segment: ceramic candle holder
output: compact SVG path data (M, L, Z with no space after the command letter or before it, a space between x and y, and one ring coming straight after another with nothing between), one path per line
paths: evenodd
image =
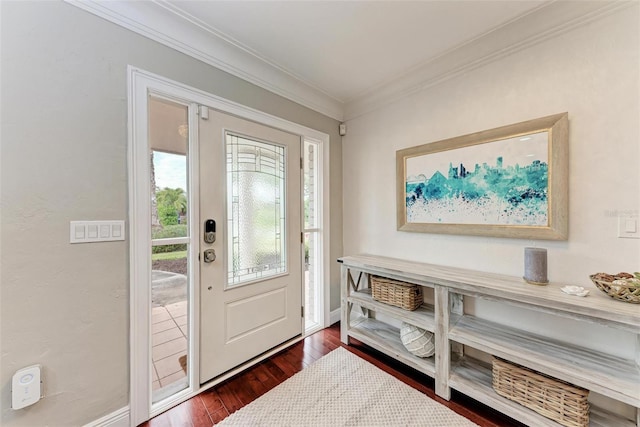
M542 248L536 248L528 247L525 248L524 271L524 280L528 283L538 285L544 285L548 284L547 271L547 250Z

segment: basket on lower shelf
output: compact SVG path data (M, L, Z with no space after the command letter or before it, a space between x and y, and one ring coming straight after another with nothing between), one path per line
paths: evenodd
M587 427L589 423L589 408L588 397L589 391L565 382L536 372L520 366L497 358L493 358L493 388L500 395L516 402L562 425L569 427Z
M423 304L423 298L422 287L417 285L377 276L370 276L370 282L372 290L372 295L374 300L413 311Z

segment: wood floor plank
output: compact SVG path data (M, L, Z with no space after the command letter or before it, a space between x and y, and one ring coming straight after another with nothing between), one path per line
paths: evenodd
M287 377L293 376L295 373L299 372L300 369L291 364L285 356L284 353L280 353L273 358L272 361L276 366L282 370Z
M272 376L280 383L287 379L289 376L278 366L274 363L272 359L271 360L267 360L263 362L263 363L265 367Z
M325 332L325 345L326 345L332 350L333 350L339 347L343 346L343 344L340 339L340 335L338 334L336 335L335 331L330 331L332 332Z
M199 395L206 409L209 413L225 407L218 393L215 389L210 389L205 391Z
M303 361L306 365L309 365L313 363L322 357L322 355L318 355L317 353L312 347L308 346L308 348L304 347L301 349Z
M433 379L355 340L347 347L340 342L340 329L339 323L305 338L300 342L253 367L150 420L140 427L207 427L220 422L228 416L273 388L328 353L341 346L435 400L474 422L482 427L523 427L521 424L461 394L454 392L451 401L446 401L435 395Z
M317 350L321 354L325 355L333 350L338 347L327 343L325 339L325 335L319 333L311 336L309 342L310 345Z
M310 341L305 340L303 345L304 353L307 354L315 360L317 360L327 354L328 353L321 352L315 349L311 343Z
M247 373L245 372L228 381L228 386L238 399L242 402L243 406L251 402L260 396L250 387L248 385Z
M279 380L270 372L265 363L261 363L255 367L255 372L256 376L262 383L267 390L270 390L282 382Z
M298 345L289 349L285 352L285 356L294 366L299 365L301 370L302 369L307 366L315 360L309 354L305 353L304 348L302 343L298 343ZM302 362L302 364L299 363Z
M255 393L257 397L258 397L267 392L268 390L262 382L261 382L256 375L256 367L255 367L246 372L245 378L245 382Z
M212 421L208 411L205 406L200 396L196 396L191 399L186 401L179 406L184 406L184 412L189 415L191 423L194 427L210 427L213 425L213 421Z
M214 424L216 424L220 422L228 416L229 416L229 413L223 408L218 410L211 413L210 412L210 416Z
M168 413L173 411L173 409L168 411L157 416L142 424L141 427L171 427L171 422Z
M171 426L174 427L195 427L192 421L190 410L187 406L191 400L189 400L175 407L170 411L166 412L169 417Z
M240 404L231 408L227 408L230 414L243 407L256 398L252 390L242 388L241 385L235 382L233 383L230 382L227 386L230 393L234 396L236 400Z
M225 408L229 414L234 412L244 406L243 402L237 397L233 391L226 382L216 387L216 390Z

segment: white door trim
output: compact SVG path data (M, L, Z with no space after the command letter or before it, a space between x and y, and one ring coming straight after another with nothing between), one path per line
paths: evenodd
M170 399L151 406L150 334L151 328L150 304L151 300L150 286L134 286L140 283L150 283L150 254L148 250L151 241L150 210L148 123L147 101L149 93L189 105L190 136L189 147L191 153L197 153L197 121L193 112L196 104L205 105L239 117L299 135L320 142L323 149L322 197L323 207L323 240L324 297L321 324L329 325L329 274L331 262L329 254L330 242L329 200L330 176L329 169L330 139L328 134L283 119L239 104L129 65L127 70L128 80L128 153L129 199L130 280L130 397L131 425L135 426L211 386L211 383L201 388L199 384L198 359L199 352L197 340L189 340L190 364L190 387ZM197 156L190 156L189 167L191 215L196 215L199 211L198 201ZM190 310L191 337L198 337L199 310ZM190 295L190 307L198 307L199 295L196 285ZM197 230L191 230L192 244L197 241ZM191 272L194 279L198 269ZM190 218L192 226L198 223ZM197 251L192 251L193 261ZM196 262L191 262L192 266L198 266Z

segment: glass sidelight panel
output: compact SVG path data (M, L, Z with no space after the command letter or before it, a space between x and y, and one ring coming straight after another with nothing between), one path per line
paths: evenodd
M319 325L318 315L319 313L319 300L323 295L317 291L322 288L319 275L320 271L321 254L320 247L320 232L304 232L304 239L305 263L304 265L305 303L305 329L311 329Z
M189 326L188 322L189 300L189 253L191 246L188 223L188 196L187 173L188 147L188 107L162 99L149 97L150 182L151 194L151 295L151 344L152 402L156 403L188 387L188 370Z
M228 286L237 285L287 272L285 226L286 154L285 147L232 134L226 134L226 143L228 243L228 258L227 262Z
M319 159L320 144L305 139L303 154L303 169L304 185L303 189L304 211L304 240L305 262L304 276L305 290L305 330L311 330L320 326L320 304L323 297L322 280L321 213L320 203L321 199L320 188L320 166Z
M187 290L188 252L185 245L161 245L152 247L152 310L151 329L152 349L151 360L153 403L161 400L188 386L187 369L188 335L188 307Z

